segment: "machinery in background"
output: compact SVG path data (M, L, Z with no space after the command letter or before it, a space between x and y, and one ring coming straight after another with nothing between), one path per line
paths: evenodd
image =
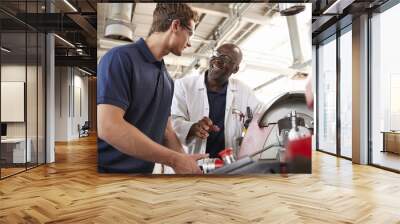
M241 132L240 136L236 138L237 145L241 145L248 128L249 128L250 122L252 121L253 117L253 113L250 107L246 107L246 114L242 113L240 110L234 109L233 109L232 113L237 115L239 118L240 123L241 121Z
M247 111L247 119L244 123L243 132L246 135L238 137L238 141L242 143L238 154L234 156L230 149L226 149L220 153L222 160L214 161L214 165L206 165L207 169L205 173L212 174L239 174L274 173L311 173L311 137L313 129L313 117L312 112L307 107L305 101L305 96L303 92L288 92L276 98L267 108L262 114L258 114L254 116L251 112Z

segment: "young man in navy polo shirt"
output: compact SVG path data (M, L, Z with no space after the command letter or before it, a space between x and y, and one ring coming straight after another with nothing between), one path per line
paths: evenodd
M197 174L201 173L196 161L207 156L203 154L189 155L185 153L172 127L170 113L174 84L167 71L162 57L170 53L180 56L185 48L191 46L189 39L193 35L195 24L198 20L198 14L185 4L158 4L153 14L153 21L149 35L145 40L141 39L135 43L114 48L105 54L98 65L97 101L98 131L98 171L116 173L152 173L155 162L167 165L173 168L176 173Z

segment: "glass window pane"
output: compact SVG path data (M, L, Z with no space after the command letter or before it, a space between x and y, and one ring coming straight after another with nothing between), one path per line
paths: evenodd
M37 115L38 115L37 110L38 99L37 92L38 70L37 66L38 60L38 52L37 45L38 37L36 32L30 32L26 34L28 39L27 44L28 50L27 75L27 79L26 83L27 89L26 99L27 103L27 140L30 145L30 157L27 164L28 168L33 167L37 165L37 135L38 129L37 120L38 122Z
M1 35L1 47L8 50L1 50L1 121L6 130L1 141L1 169L2 178L25 170L26 161L30 159L29 141L27 145L26 138L25 101L26 81L26 32L14 33L2 33Z
M341 155L347 157L352 158L352 34L351 30L340 37L340 95L340 109L341 131L341 145L340 149L341 151Z
M0 160L1 178L8 176L45 162L45 91L45 34L39 33L31 27L27 27L24 23L13 18L0 11L0 18L7 20L7 23L2 23L0 29L0 34L1 56L0 60L1 72L1 107L2 139L0 147L1 153ZM45 9L45 0L31 1L13 1L1 1L1 7L6 10L15 14L15 16L23 20L27 18L25 13L43 13Z
M319 118L318 125L318 149L332 153L336 153L336 40L335 39L325 44L319 46L318 51L318 66L319 64L318 73L318 114Z
M392 8L380 14L375 14L371 20L372 26L372 78L371 82L372 90L371 110L372 122L372 163L393 169L400 170L400 121L399 100L400 88L399 84L400 76L400 72L398 52L400 52L400 45L397 43L400 38L400 33L393 27L398 27L398 21L400 21L400 3Z

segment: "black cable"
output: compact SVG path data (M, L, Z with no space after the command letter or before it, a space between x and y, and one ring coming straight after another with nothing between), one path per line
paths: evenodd
M268 146L263 148L263 149L258 151L254 153L249 155L249 157L254 157L256 155L264 152L271 148L276 147L283 147L279 144L270 144L272 145L268 145Z

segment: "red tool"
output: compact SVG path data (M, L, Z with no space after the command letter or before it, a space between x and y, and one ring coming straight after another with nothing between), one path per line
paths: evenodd
M285 173L285 171L289 173L311 173L311 159L312 153L311 140L311 136L307 136L301 138L289 141L288 141L285 155L287 170L285 170L281 173Z
M219 156L222 158L225 164L230 164L236 161L235 160L235 159L233 155L233 149L231 148L227 148L223 150L224 151L219 152Z
M217 159L208 158L198 161L199 166L203 173L208 173L218 168L223 167L224 163L221 159Z

